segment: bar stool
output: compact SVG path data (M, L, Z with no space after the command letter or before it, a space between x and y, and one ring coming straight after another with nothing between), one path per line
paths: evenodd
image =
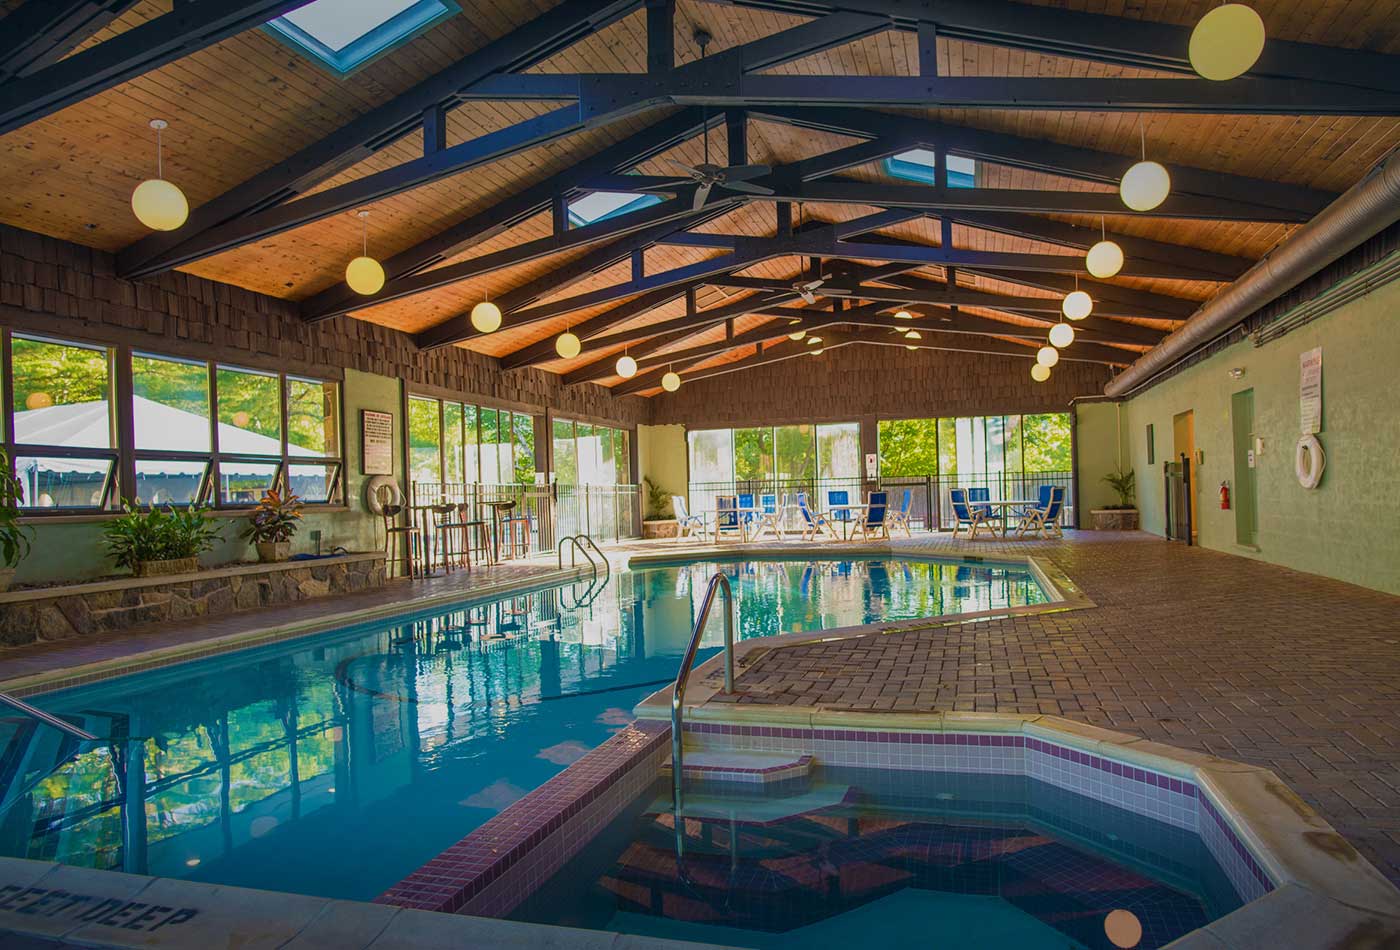
M474 519L470 517L470 505L465 502L448 506L451 514L437 525L444 547L444 559L448 560L455 556L460 558L466 570L471 571L472 536L474 533L476 542L475 549L485 552L490 562L490 541L487 522L482 519Z
M530 541L533 531L533 523L531 515L527 512L517 515L508 514L502 520L506 533L505 543L511 557L529 557Z
M501 559L500 551L501 541L501 529L504 521L508 518L510 513L516 506L516 501L498 501L485 503L492 509L491 525L493 540L493 548L497 560Z
M428 513L433 529L434 555L441 555L442 564L446 573L450 574L452 569L449 540L446 530L454 515L457 507L452 504L443 502L428 507Z
M401 560L410 578L421 576L421 567L418 556L421 544L421 533L415 524L399 525L395 523L397 518L405 512L406 506L402 504L383 504L382 508L385 530L385 546L386 564L391 568Z

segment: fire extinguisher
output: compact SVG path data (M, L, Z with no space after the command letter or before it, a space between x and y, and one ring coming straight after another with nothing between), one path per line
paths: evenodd
M1219 491L1220 501L1220 508L1223 510L1230 510L1230 494L1228 482L1222 481Z

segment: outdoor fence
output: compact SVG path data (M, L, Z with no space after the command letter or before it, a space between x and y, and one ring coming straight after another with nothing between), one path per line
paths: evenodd
M892 477L880 478L876 487L858 478L830 479L756 479L721 482L694 482L689 484L689 504L692 511L714 511L717 506L715 500L720 495L754 494L755 498L763 494L774 494L780 503L785 495L806 492L813 509L824 509L828 504L828 491L846 491L851 502L859 502L868 488L877 487L888 492L890 507L901 508L905 489L911 490L911 523L932 531L951 530L954 524L949 492L952 488L986 488L991 499L1016 499L1037 500L1042 484L1065 489L1064 511L1060 523L1072 527L1076 522L1073 476L1069 470L1030 473L1000 472Z
M640 536L638 505L640 490L636 484L606 485L534 485L412 481L409 503L418 508L442 504L467 504L471 519L491 522L494 503L515 502L510 517L529 519L529 553L553 553L559 540L573 534L588 534L597 541L616 541ZM433 531L432 518L425 524L430 535Z

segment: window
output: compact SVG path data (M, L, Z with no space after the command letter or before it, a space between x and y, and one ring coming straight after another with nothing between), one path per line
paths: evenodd
M438 400L418 397L410 397L408 403L409 462L410 478L416 482L442 482L441 461L441 423L440 412L441 404Z
M660 203L662 199L656 195L619 192L592 192L568 203L568 219L571 226L577 227L595 223Z
M553 426L553 460L556 482L562 485L578 484L578 470L577 447L575 439L575 425L571 421L555 419Z
M1155 433L1153 424L1147 424L1146 429L1146 440L1147 464L1151 465L1155 464Z
M477 406L422 396L410 396L408 408L411 480L416 483L458 485L474 483L486 485L534 484L534 418L531 414Z
M342 74L349 73L378 56L409 40L438 22L458 12L459 8L455 0L316 0L268 22L265 29L304 54Z
M894 177L929 185L936 185L936 154L932 149L916 148L884 159L882 163L885 172ZM949 154L948 159L948 186L956 188L973 188L976 183L976 162L972 159Z
M136 352L132 357L132 414L135 455L135 490L126 494L147 505L187 505L203 501L211 462L211 420L209 367L207 363L165 358Z

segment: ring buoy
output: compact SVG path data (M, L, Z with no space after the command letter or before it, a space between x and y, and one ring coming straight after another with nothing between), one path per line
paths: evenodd
M377 516L383 516L383 506L387 504L392 505L401 504L404 499L403 493L397 482L392 476L382 475L376 475L366 481L364 489L364 500L366 508L373 514Z
M1313 434L1303 434L1298 441L1295 450L1295 472L1299 482L1305 489L1316 489L1320 483L1326 462L1325 455L1318 439Z

